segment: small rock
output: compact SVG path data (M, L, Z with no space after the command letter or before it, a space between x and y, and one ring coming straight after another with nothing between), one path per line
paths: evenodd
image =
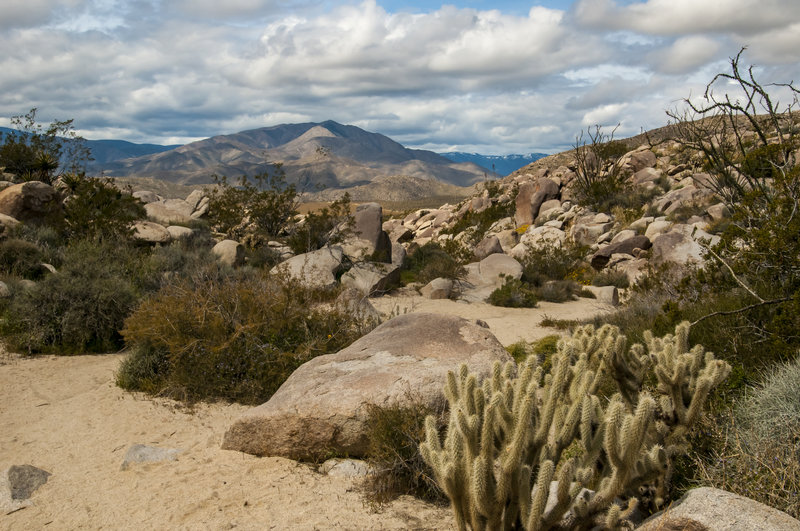
M177 449L163 448L138 444L134 444L127 450L120 470L128 470L132 464L143 463L148 463L170 461L176 461L181 450Z
M425 297L431 299L446 299L451 297L454 285L454 281L450 279L440 278L436 278L420 289L420 293Z
M374 473L374 469L363 460L336 458L325 461L319 468L319 472L333 477L364 477Z

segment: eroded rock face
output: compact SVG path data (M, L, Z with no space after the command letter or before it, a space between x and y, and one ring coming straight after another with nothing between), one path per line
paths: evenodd
M362 456L367 449L366 422L369 403L381 406L409 404L418 401L434 406L443 400L443 388L448 370L458 370L461 364L467 364L471 372L484 376L488 375L495 360L508 361L510 356L489 330L459 317L424 313L412 313L391 319L340 352L315 358L299 367L266 403L248 411L228 429L222 448L263 456L280 456L296 459L314 459L333 452Z
M20 221L26 221L38 219L57 213L61 208L61 199L57 190L48 184L38 181L31 181L7 187L0 192L0 213Z

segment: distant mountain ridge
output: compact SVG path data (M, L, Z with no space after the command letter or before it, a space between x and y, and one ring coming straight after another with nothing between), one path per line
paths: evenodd
M456 152L439 153L439 154L455 162L471 162L487 169L487 176L492 177L493 172L498 177L504 177L525 166L549 155L545 153L514 154L504 155L485 155L476 153Z
M232 179L245 174L251 174L270 169L273 162L281 162L289 181L296 184L303 190L313 190L319 187L329 189L343 189L367 185L379 179L386 183L385 179L398 176L441 182L461 187L466 187L483 180L486 170L471 162L456 162L430 151L409 149L381 134L369 132L352 125L343 125L333 121L318 123L284 124L217 136L184 145L170 150L98 165L98 169L112 177L150 177L182 184L200 184L212 182L214 174L227 176Z
M89 163L89 170L93 171L99 166L118 160L163 152L179 147L178 145L139 144L121 140L110 140L85 140L85 144L91 151L92 157L94 160ZM4 134L21 134L22 132L18 130L4 127L0 127L0 133Z

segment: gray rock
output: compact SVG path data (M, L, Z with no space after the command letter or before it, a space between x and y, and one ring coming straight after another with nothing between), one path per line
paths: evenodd
M127 450L121 466L121 470L127 470L134 464L149 463L171 461L176 461L181 450L177 449L163 448L138 444L134 444Z
M367 296L379 295L385 293L398 286L400 282L400 270L398 266L390 264L380 263L365 262L356 264L341 277L341 284L349 288L353 288Z
M335 307L346 313L351 315L360 320L373 323L377 325L381 320L380 314L365 295L358 290L353 288L345 288L337 297L335 303Z
M0 213L20 221L27 221L39 219L57 213L61 210L61 199L57 190L48 184L38 181L30 181L8 187L0 191Z
M328 247L309 253L297 255L277 265L271 270L271 274L284 274L291 278L299 281L305 285L311 287L328 289L337 285L336 275L342 268L344 254L341 247L334 247Z
M646 150L636 151L631 154L628 164L629 168L634 174L645 168L647 168L655 166L657 159L656 155L648 149Z
M19 224L20 222L16 219L8 215L0 213L0 235L1 235Z
M520 279L522 275L523 267L517 260L510 256L503 254L493 254L488 256L479 262L479 273L485 283L498 285L502 284L504 277L511 277L516 279Z
M391 260L391 264L401 268L405 265L407 258L407 252L404 246L397 242L392 242Z
M473 251L474 256L477 260L481 260L492 254L503 253L503 249L500 243L499 238L495 235L489 235L476 245Z
M51 473L31 465L13 465L4 471L2 475L6 478L11 500L27 500L40 487L46 483L51 475Z
M155 192L143 190L133 192L132 196L138 199L145 204L156 202L162 199Z
M703 239L709 241L712 246L719 241L719 236L709 234L704 231L690 225L680 224L673 226L671 230L654 238L651 254L653 265L661 265L669 262L680 265L687 265L691 263L699 264L703 262L704 249L696 239Z
M229 428L224 437L223 448L262 456L267 455L287 457L293 459L314 459L332 452L343 453L356 457L363 455L367 448L366 422L369 404L383 406L421 403L436 407L441 405L447 372L466 364L472 372L484 377L490 374L494 360L508 361L511 357L488 330L459 317L437 314L413 313L395 317L336 354L318 356L298 368L266 403L246 412Z
M196 189L189 194L185 200L189 207L194 211L195 211L200 203L206 197L204 191L200 189Z
M712 205L707 208L707 213L714 221L718 221L730 217L730 211L724 203L717 203L719 204Z
M156 222L164 225L188 223L192 219L191 216L194 210L185 200L179 199L169 199L167 200L162 200L145 204L145 208L148 218Z
M583 288L591 292L595 295L595 299L599 302L615 306L619 305L619 296L618 289L614 286L586 286Z
M689 490L681 499L674 503L667 509L650 517L635 529L642 531L653 531L677 529L719 531L800 531L800 522L783 512L748 498L719 489L706 487Z
M591 264L593 268L600 270L604 268L609 262L613 254L617 254L624 253L632 256L634 249L640 249L645 250L649 249L652 245L651 241L645 236L639 235L616 243L610 244L600 249L591 257Z
M452 295L454 286L454 281L450 279L440 278L436 278L420 289L421 295L429 299L448 299Z
M10 289L6 283L1 281L0 282L0 298L7 298L11 297L11 293Z
M164 226L150 221L137 221L133 223L134 232L132 237L137 241L150 244L161 244L168 243L172 240L170 234Z
M382 228L382 207L377 203L365 203L357 206L354 216L353 234L358 238L369 242L370 247L367 253L373 255L378 261L387 262L391 262L391 241L388 235Z
M193 234L193 230L187 227L174 225L169 225L166 229L170 235L173 240L189 237Z
M654 221L648 225L644 235L653 240L657 236L666 232L672 227L673 223L665 220L657 220L659 221Z
M242 244L234 240L230 240L226 239L219 242L212 249L212 254L222 263L232 267L237 267L244 264L245 256L245 250Z
M539 213L541 206L545 201L558 198L559 190L559 185L551 179L544 177L538 179L535 183L527 182L520 185L516 201L515 221L517 226L528 225L533 223Z

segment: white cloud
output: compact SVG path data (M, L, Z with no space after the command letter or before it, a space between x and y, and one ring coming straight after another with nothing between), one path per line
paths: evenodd
M705 3L694 1L696 15L690 15L688 2L652 0L621 7L609 0L577 3L571 11L533 7L525 16L447 6L427 13L389 12L374 0L329 7L319 0L237 0L233 2L144 0L30 0L27 20L7 2L0 3L0 116L10 116L38 106L43 120L71 118L87 137L117 136L128 140L168 143L280 123L333 119L383 133L411 146L505 153L566 149L586 125L623 123L617 134L637 134L640 128L664 125L664 109L692 93L696 95L747 38L751 45L744 58L760 63L772 82L799 78L800 27L784 21L767 32L740 33L739 13L722 20L691 20L702 15ZM747 13L759 19L754 27L776 23L773 16ZM731 0L728 5L748 9L747 0ZM763 0L769 8L778 0Z

